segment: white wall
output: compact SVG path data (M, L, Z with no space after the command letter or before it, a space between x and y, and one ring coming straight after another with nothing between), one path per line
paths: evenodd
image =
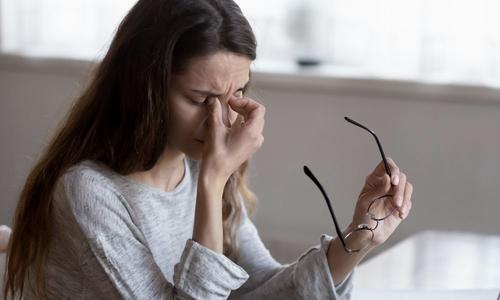
M364 178L381 159L372 136L342 120L346 115L365 124L377 132L387 154L395 159L408 175L415 188L413 199L414 205L411 216L402 224L386 246L419 231L429 229L448 229L497 234L500 227L500 197L497 191L500 181L500 90L457 86L435 86L423 84L371 80L330 78L304 75L275 75L256 72L254 76L254 96L266 105L267 111L264 145L254 158L250 178L251 184L260 199L256 222L263 238L279 260L286 261L295 258L309 246L318 243L321 233L334 234L330 217L320 193L303 173L302 166L306 163L319 178L333 198L333 204L341 223L347 225ZM1 56L0 62L0 137L2 141L0 179L0 223L11 225L18 194L29 169L54 128L80 90L89 67L87 63L52 60L27 61L19 58Z
M500 183L500 91L473 88L429 86L420 84L332 79L289 79L279 81L256 76L256 83L260 88L260 95L267 108L265 144L257 156L253 181L262 201L257 219L264 237L270 241L294 241L317 242L320 232L334 232L327 208L319 192L301 170L303 164L309 165L333 197L333 204L342 224L349 224L355 201L365 177L381 159L375 143L370 135L343 120L343 116L349 116L370 127L378 134L386 154L395 159L414 185L412 214L400 227L388 245L418 231L429 229L460 230L494 234L499 234L500 220L497 216L500 209L500 195L497 191Z

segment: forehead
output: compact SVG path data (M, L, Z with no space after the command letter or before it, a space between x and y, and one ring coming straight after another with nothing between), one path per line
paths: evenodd
M221 51L210 55L193 58L189 60L184 72L180 75L177 75L178 83L185 85L194 85L219 91L224 91L235 85L243 85L248 81L250 68L251 60L244 56L235 54L230 52Z

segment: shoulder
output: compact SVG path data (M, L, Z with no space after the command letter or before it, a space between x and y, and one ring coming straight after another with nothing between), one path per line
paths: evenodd
M114 178L113 172L104 165L91 161L84 161L73 166L66 170L60 178L58 183L54 192L54 203L56 211L60 214L59 217L75 219L79 226L88 237L113 234L122 234L135 228L130 208L127 204L119 190Z
M59 180L60 185L62 185L67 192L80 193L85 193L93 191L98 192L106 192L106 194L113 194L118 195L118 191L115 186L112 171L102 164L94 161L86 160L70 167L62 174Z
M57 203L63 201L70 206L75 215L82 215L87 214L91 211L104 211L106 207L115 210L123 205L122 201L122 197L118 190L114 181L112 172L103 165L96 162L87 160L70 167L60 177L54 191L55 201Z

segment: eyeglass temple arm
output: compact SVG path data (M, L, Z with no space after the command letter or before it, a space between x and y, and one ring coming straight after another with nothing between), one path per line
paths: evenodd
M388 177L392 177L391 173L389 169L386 157L380 142L376 134L371 130L365 126L353 120L348 117L344 117L345 120L359 127L364 129L374 136L375 139L380 152L383 160L386 171L386 173L390 176Z
M304 166L303 168L305 173L317 186L320 190L326 202L331 215L334 223L336 232L344 248L346 248L346 245L341 232L340 227L335 216L330 200L324 189L320 183L312 173L308 167Z

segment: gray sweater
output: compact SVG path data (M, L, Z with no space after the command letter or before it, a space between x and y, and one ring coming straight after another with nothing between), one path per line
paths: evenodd
M243 208L240 229L240 254L236 260L217 253L192 240L199 163L186 157L184 177L174 190L169 192L146 185L116 173L100 163L85 161L70 168L59 180L54 195L54 232L48 259L48 292L52 299L228 299L349 299L352 291L351 275L335 288L327 262L326 251L333 237L322 235L319 245L308 250L294 263L283 265L274 260L260 239L256 228Z

